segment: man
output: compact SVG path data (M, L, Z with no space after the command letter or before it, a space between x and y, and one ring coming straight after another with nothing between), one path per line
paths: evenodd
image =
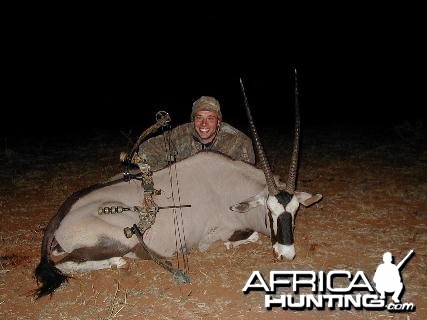
M206 150L215 151L226 155L235 160L241 160L253 164L255 163L255 157L252 142L245 134L228 124L222 121L222 114L220 109L220 105L217 99L207 96L202 96L193 103L191 117L192 122L181 125L163 134L152 138L144 142L140 145L138 154L142 159L147 161L153 171L159 170L165 167L173 160L181 160L189 157L201 151Z

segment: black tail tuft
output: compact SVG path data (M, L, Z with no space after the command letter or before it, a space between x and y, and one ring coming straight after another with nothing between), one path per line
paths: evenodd
M34 290L34 295L36 299L38 299L48 294L52 295L53 293L63 282L67 281L71 277L64 274L59 269L55 267L53 262L44 257L43 256L41 260L35 271L35 276L37 280L42 285L38 289Z

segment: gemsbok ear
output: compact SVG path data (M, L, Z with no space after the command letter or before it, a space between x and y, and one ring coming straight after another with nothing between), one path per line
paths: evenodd
M268 193L266 189L256 195L249 198L241 202L231 206L228 208L232 211L240 213L244 213L248 212L251 208L254 208L265 204L267 196Z
M319 202L322 198L322 195L320 194L311 195L311 194L304 192L299 192L295 191L294 193L298 200L298 202L306 207L308 207L315 203Z

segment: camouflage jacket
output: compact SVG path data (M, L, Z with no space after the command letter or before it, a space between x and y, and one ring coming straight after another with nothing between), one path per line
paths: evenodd
M208 144L204 144L199 141L192 123L187 123L179 126L158 136L149 139L140 145L138 154L142 159L146 159L152 170L156 171L165 167L169 164L168 160L175 158L178 161L185 159L203 150L208 150L218 152L226 155L235 160L241 160L253 164L255 163L255 157L251 139L250 139L243 133L230 125L226 123L222 122L217 135L213 141ZM169 141L171 146L169 147Z

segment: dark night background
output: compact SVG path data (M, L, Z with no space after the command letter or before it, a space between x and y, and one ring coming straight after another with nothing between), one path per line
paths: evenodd
M385 7L377 8L360 6L351 8L311 8L310 14L304 9L253 8L249 10L212 7L177 11L172 8L167 12L144 8L50 8L46 14L43 8L27 8L22 11L12 10L10 22L5 30L4 91L1 134L6 136L47 134L56 135L62 132L84 132L96 128L111 130L134 128L139 132L153 122L155 112L160 109L170 111L174 125L188 121L192 102L201 95L212 95L220 100L226 121L244 130L246 123L238 77L243 77L248 98L259 126L279 126L293 123L293 68L298 68L301 112L303 124L330 128L335 124L361 126L379 123L392 126L403 122L422 120L425 101L419 98L425 87L423 22L418 8ZM325 15L316 9L325 9Z

